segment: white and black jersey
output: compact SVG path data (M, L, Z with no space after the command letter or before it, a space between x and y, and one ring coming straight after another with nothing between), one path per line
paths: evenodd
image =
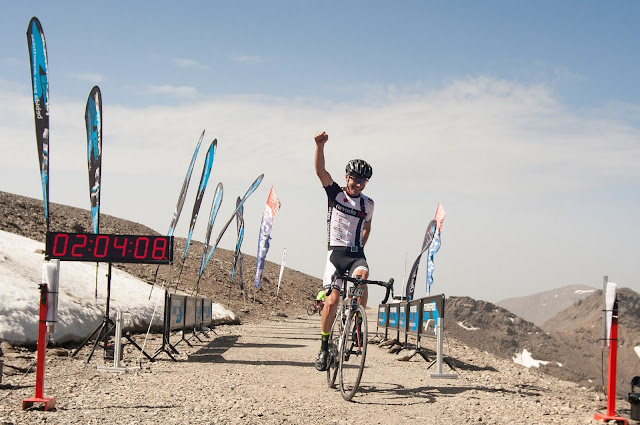
M328 246L329 250L333 250L337 249L354 251L361 250L363 246L362 233L364 223L371 221L374 208L374 203L372 199L362 194L356 197L352 197L347 194L346 189L342 188L336 183L332 182L329 186L325 187L328 199L327 228L328 226Z

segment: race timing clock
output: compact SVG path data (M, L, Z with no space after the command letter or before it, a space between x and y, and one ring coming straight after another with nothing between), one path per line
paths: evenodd
M171 264L173 260L173 236L126 235L58 232L48 232L46 243L46 256L50 259L58 259L64 261L77 261L123 263L166 264Z

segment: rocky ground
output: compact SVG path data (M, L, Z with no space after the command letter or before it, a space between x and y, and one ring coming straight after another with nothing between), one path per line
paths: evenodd
M124 374L98 370L98 366L107 366L100 348L87 365L88 346L72 359L65 349L50 349L47 359L44 395L56 397L56 410L46 412L39 409L21 410L22 400L34 395L35 373L27 370L35 354L24 350L5 354L15 366L7 367L0 390L0 424L89 424L108 423L131 424L180 423L201 424L418 424L595 424L594 412L607 410L603 395L593 390L548 376L459 343L451 337L446 339L444 351L447 358L456 358L454 371L445 364L444 373L458 373L458 379L434 379L429 374L436 371L419 354L406 361L398 361L407 351L395 355L379 345L369 344L365 370L360 390L350 402L343 401L338 390L327 388L326 373L317 372L311 363L318 349L319 317L306 315L259 322L221 326L200 341L191 338L192 348L182 341L176 346L180 352L175 363L162 353L152 364L130 345L126 346L124 364L128 369ZM629 404L619 399L617 405L618 413L629 418ZM145 347L150 353L160 346L160 339L152 339ZM424 345L428 356L433 359L435 344L427 340ZM370 322L370 335L375 331L375 322ZM369 311L370 321L375 312ZM142 344L142 336L135 337Z
M267 261L260 291L240 291L238 283L229 284L233 253L219 249L200 280L198 293L230 308L239 316L242 324L216 327L217 335L178 344L177 363L162 354L151 364L129 344L124 358L127 373L104 372L96 368L106 365L100 348L87 365L89 346L72 358L71 351L57 347L48 350L44 395L57 398L56 411L21 410L23 400L35 394L35 352L2 344L1 360L5 360L0 392L0 425L30 423L67 424L119 423L124 424L178 423L207 424L305 424L328 423L404 424L409 423L444 424L594 424L593 413L606 411L605 397L592 385L588 388L512 363L513 352L530 345L552 349L544 332L532 332L531 323L506 315L488 303L462 298L448 298L445 320L446 373L455 367L456 381L431 378L427 361L418 354L405 363L397 360L406 353L394 354L371 343L361 389L351 403L343 401L338 391L327 388L325 374L315 371L312 362L318 350L319 318L306 316L304 310L320 288L320 280L286 268L278 298L274 297L280 266ZM41 201L0 191L0 229L44 242L45 235ZM196 285L202 244L194 240L178 282L177 275L182 266L180 253L173 267L160 266L156 285L192 292ZM91 220L87 210L54 204L50 205L51 231L88 232ZM157 234L153 230L129 221L101 215L101 232L119 234ZM156 266L124 265L120 267L146 281L153 282ZM247 288L252 288L255 257L246 256L242 276ZM151 335L144 349L151 354L162 344L158 336ZM629 418L629 404L622 399L617 400L617 413ZM483 332L462 332L458 320L483 328ZM435 355L433 339L423 343L431 360ZM182 253L186 240L177 238L174 252ZM145 335L132 336L142 346ZM368 315L375 319L374 309Z

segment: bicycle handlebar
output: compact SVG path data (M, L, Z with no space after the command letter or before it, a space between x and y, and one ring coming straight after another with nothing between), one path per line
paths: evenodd
M393 300L394 296L394 291L393 286L394 280L392 277L388 282L382 281L376 281L364 279L358 277L340 276L337 272L332 275L332 283L326 295L329 296L334 288L333 285L337 279L343 279L343 284L345 287L347 281L354 283L356 286L360 284L372 284L380 286L386 288L386 293L384 298L381 304L386 304L390 294Z

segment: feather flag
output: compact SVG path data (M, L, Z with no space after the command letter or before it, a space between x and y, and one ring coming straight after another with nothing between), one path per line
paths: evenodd
M198 278L195 286L194 293L197 294L199 287L199 283L206 264L207 253L208 251L212 228L220 206L223 196L223 186L221 182L217 186L212 203L211 210L207 226L205 241L203 245L203 253ZM212 248L211 252L212 250L216 248Z
M232 221L236 216L237 212L241 210L245 202L250 195L257 189L261 182L264 176L262 173L260 176L258 176L247 191L237 204L236 208L230 218L225 224L218 237L208 254L204 264L203 271L216 249L223 235Z
M85 112L85 116L87 139L88 165L92 226L94 235L99 233L100 204L101 182L101 164L102 142L102 102L100 88L94 85L87 100Z
M217 185L212 204L212 205L207 228L204 246L203 251L203 255L201 263L200 274L201 276L206 264L205 263L206 258L210 240L212 228L223 198L223 186L221 182Z
M239 286L242 291L244 289L243 285L242 274L242 257L241 246L243 241L244 231L244 227L243 208L241 205L240 208L237 208L236 218L237 222L237 240L232 267L231 280L231 284L233 283L236 269L237 267L239 274ZM242 200L238 196L236 204L238 206Z
M286 255L286 248L284 248L283 251L279 276L277 287L276 297L278 297L280 285L283 273L285 267Z
M190 180L196 160L205 132L205 130L203 130L195 148L194 152L183 183L173 215L167 235L171 237L174 233L176 227L185 201ZM153 286L156 281L160 265L158 265L155 272L149 298L150 300L153 289Z
M424 252L428 249L432 242L436 231L437 223L435 220L431 220L427 227L427 228L423 242L422 249L420 253L416 259L413 265L408 278L405 291L407 301L412 301L415 289L415 284L420 261L422 256Z
M439 251L441 244L441 228L446 214L441 204L439 203L436 211L435 218L437 224L434 238L432 244L429 246L427 254L427 275L426 296L430 296L430 289L433 282L434 260L434 255Z
M175 210L174 209L172 220L169 227L168 236L173 236L176 227L187 195L187 191L192 173L199 149L203 140L203 139L205 133L204 129L197 143L197 144L189 166L181 189Z
M442 220L444 219L444 210L439 203L436 212L435 218L429 222L423 242L421 251L413 265L408 278L405 291L407 300L410 301L413 299L415 288L415 284L420 261L423 254L429 249L432 244L437 231L442 224Z
M264 267L264 262L269 248L271 236L270 236L273 225L273 219L276 213L279 211L281 204L276 194L273 186L272 186L267 200L265 210L261 222L256 261L255 288L259 288Z
M206 188L215 156L215 150L217 146L217 140L215 138L209 148L206 156L202 174L198 190L194 204L191 221L188 233L185 250L183 256L183 265L187 255L193 232L199 212L200 207Z
M90 197L92 228L94 234L99 234L100 206L101 182L102 126L102 102L100 90L98 86L94 86L91 91L87 100L85 111L85 119L87 139L88 174L89 180ZM97 299L98 279L98 271L99 263L96 263L96 275L95 296Z
M33 100L35 123L36 138L40 170L41 182L43 194L44 213L46 224L46 229L49 233L49 94L47 49L43 29L38 19L34 16L29 23L26 35L29 49Z

